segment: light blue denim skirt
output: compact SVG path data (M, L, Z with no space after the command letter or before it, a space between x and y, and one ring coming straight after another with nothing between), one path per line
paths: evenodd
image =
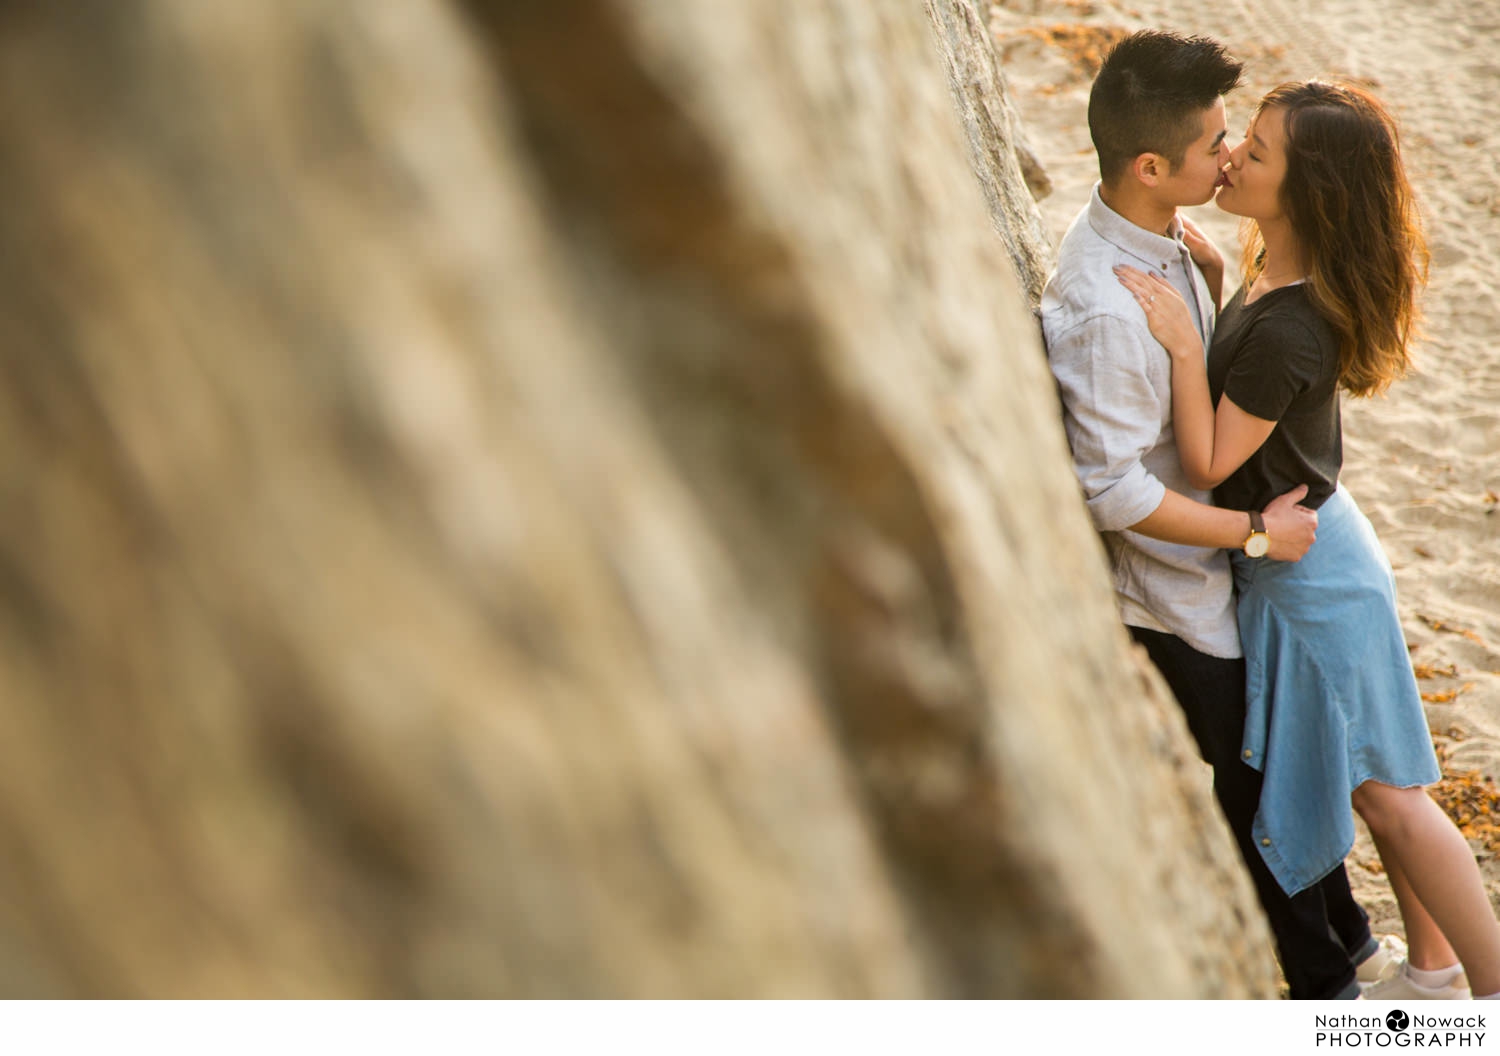
M1320 509L1316 541L1302 561L1291 563L1233 555L1238 617L1247 665L1247 719L1241 757L1265 776L1253 832L1262 857L1284 890L1293 894L1317 882L1340 864L1354 844L1351 792L1367 779L1403 788L1436 783L1440 772L1398 616L1393 573L1371 525L1342 484Z

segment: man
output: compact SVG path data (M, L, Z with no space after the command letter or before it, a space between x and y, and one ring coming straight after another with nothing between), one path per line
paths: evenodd
M1401 951L1375 943L1342 867L1318 884L1290 898L1273 879L1250 834L1260 795L1261 775L1239 758L1245 713L1245 668L1239 643L1227 549L1234 546L1264 560L1299 560L1313 542L1317 514L1297 505L1306 487L1279 496L1262 513L1215 508L1208 493L1191 488L1179 462L1171 425L1170 358L1150 333L1142 310L1112 270L1125 263L1169 279L1193 310L1207 349L1221 292L1224 262L1211 243L1176 214L1179 207L1204 204L1213 196L1228 156L1223 96L1238 84L1241 66L1211 40L1143 30L1123 40L1109 53L1091 90L1088 118L1102 176L1086 206L1065 235L1041 302L1048 357L1063 400L1066 431L1088 505L1109 553L1121 617L1177 695L1204 759L1213 766L1215 791L1270 923L1292 998L1357 998L1360 975L1375 979Z

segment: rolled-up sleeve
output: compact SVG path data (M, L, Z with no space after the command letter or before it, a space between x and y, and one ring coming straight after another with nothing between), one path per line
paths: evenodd
M1163 399L1170 401L1170 392L1160 393L1153 380L1153 359L1165 356L1159 345L1144 343L1134 327L1120 319L1103 315L1090 317L1047 337L1048 356L1064 407L1065 429L1086 501L1097 529L1111 532L1131 527L1155 511L1165 497L1166 485L1145 467L1143 456L1161 443Z

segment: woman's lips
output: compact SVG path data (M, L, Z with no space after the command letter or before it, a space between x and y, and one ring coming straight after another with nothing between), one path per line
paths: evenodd
M1232 187L1233 185L1227 173L1228 172L1221 172L1215 186L1217 188Z

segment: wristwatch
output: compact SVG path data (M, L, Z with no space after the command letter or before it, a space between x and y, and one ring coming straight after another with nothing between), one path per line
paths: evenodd
M1262 558L1268 553L1270 546L1270 538L1266 531L1264 520L1260 512L1254 511L1248 511L1252 530L1242 545L1243 552L1250 558Z

